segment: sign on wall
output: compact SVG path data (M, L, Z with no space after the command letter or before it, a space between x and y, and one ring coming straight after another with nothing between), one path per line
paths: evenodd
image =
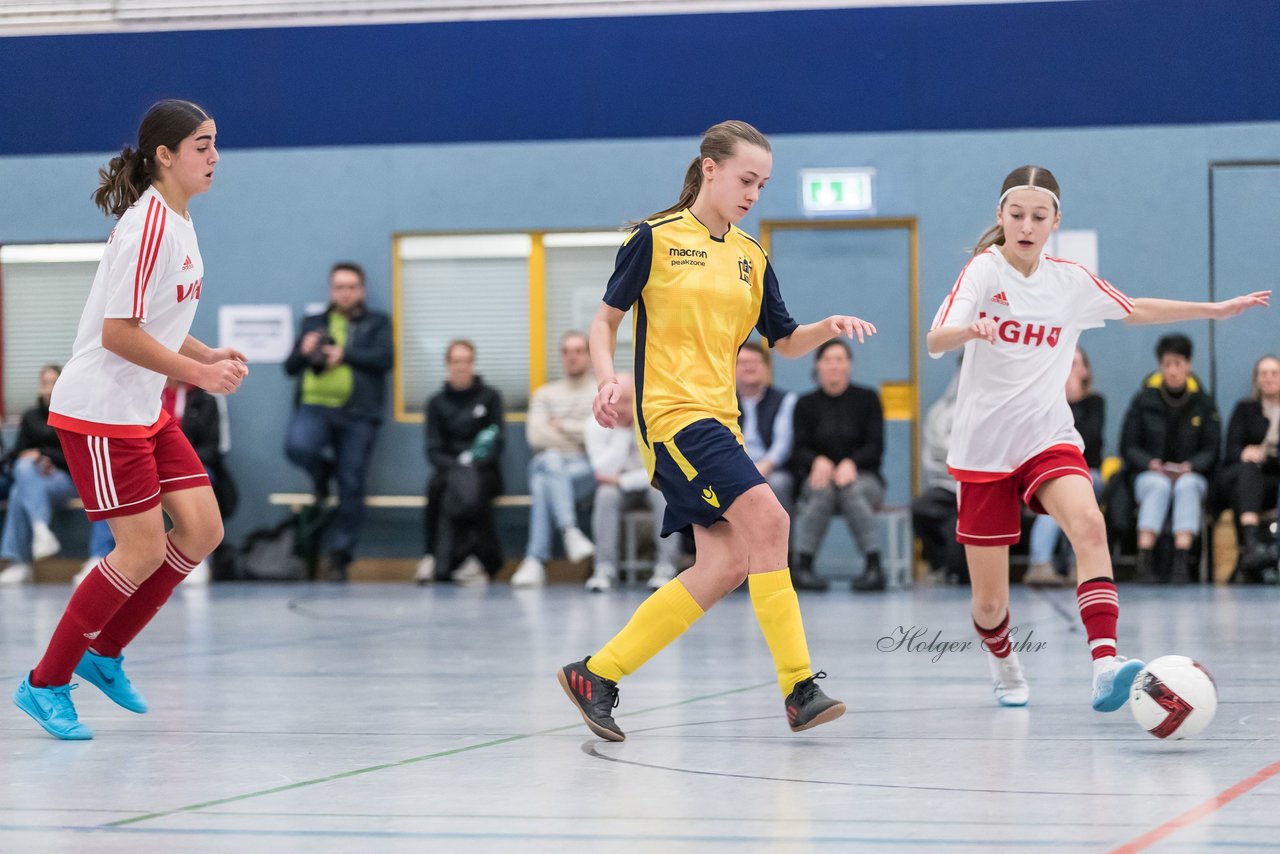
M293 311L290 305L225 305L220 307L218 316L219 336L219 346L235 348L243 353L250 363L280 363L286 360L292 349L294 341Z
M873 190L874 168L863 167L857 168L823 169L804 169L800 171L800 181L802 208L806 215L849 213L872 213L874 209Z

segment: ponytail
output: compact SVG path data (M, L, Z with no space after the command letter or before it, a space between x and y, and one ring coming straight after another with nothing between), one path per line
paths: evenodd
M105 213L118 217L122 216L156 180L156 149L163 145L175 153L180 144L210 117L204 109L189 101L170 99L158 102L150 108L139 126L137 147L125 146L117 157L112 158L106 167L98 170L100 187L91 195L95 203Z
M94 203L105 213L118 218L133 205L152 182L149 166L140 151L126 145L119 155L111 159L107 167L98 169L100 186L93 194Z
M693 159L686 171L683 185L678 199L675 204L640 221L629 223L627 227L632 228L645 221L661 218L688 208L694 203L702 187L703 173L703 161L709 158L719 165L734 155L738 142L744 142L758 147L766 151L771 151L771 146L766 136L748 123L736 120L728 120L713 126L704 133L701 142L699 155Z
M1004 245L1006 239L1002 226L998 223L993 225L984 232L972 250L974 256L981 254L991 247Z
M688 208L695 201L702 184L702 165L703 157L700 155L695 157L686 171L682 188L678 199L675 204L662 211L653 214L647 217L642 221L655 220ZM639 225L638 222L631 225Z
M1055 212L1059 210L1058 203L1061 193L1057 180L1047 168L1031 165L1025 165L1014 170L1005 178L1001 190L1001 208L1005 197L1012 190L1023 188L1037 188L1045 190L1053 195ZM993 246L1004 246L1006 239L1002 226L997 222L984 232L973 249L972 253L975 257Z

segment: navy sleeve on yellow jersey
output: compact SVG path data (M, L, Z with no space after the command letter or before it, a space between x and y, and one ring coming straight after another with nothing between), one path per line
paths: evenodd
M641 223L630 234L617 253L614 272L610 278L603 301L610 306L625 312L635 304L648 280L652 262L652 228L646 223Z
M771 263L766 259L764 275L763 297L756 328L772 347L779 339L787 337L797 328L798 324L790 315L782 299L778 282Z

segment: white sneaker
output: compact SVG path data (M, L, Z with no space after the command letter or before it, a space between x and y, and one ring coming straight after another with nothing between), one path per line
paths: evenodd
M434 556L427 554L418 562L414 578L414 582L421 585L429 584L435 581L435 574L436 562Z
M993 690L998 703L1003 706L1017 707L1026 705L1029 700L1029 688L1016 653L1011 651L1008 656L1002 659L988 653L986 654L993 683Z
M183 585L187 587L194 586L208 586L211 579L211 574L210 565L207 558L198 563L188 574L187 578L184 580Z
M473 555L465 558L453 573L452 580L456 585L465 587L482 586L488 584L489 578L480 561Z
M42 522L37 522L32 524L32 553L33 561L39 561L57 554L61 549L61 545L58 539L49 528L47 524Z
M85 562L77 573L73 576L72 581L73 588L78 586L84 581L87 576L103 558L95 556L90 556Z
M565 529L563 537L568 559L572 562L579 562L590 558L595 552L594 544L582 531L575 527Z
M590 577L586 582L585 586L588 591L597 592L603 592L612 589L616 575L616 569L612 564L598 563Z
M29 564L15 563L0 571L0 585L9 586L16 586L29 583L33 580L32 568Z
M650 589L658 589L674 578L676 574L676 567L669 563L657 563L654 568L652 574L647 583Z
M1108 712L1118 710L1128 701L1132 684L1145 664L1140 660L1127 658L1120 656L1112 656L1093 660L1093 681L1092 706L1095 711Z
M526 557L521 562L511 579L511 586L516 587L540 587L545 585L545 570L543 562L533 557Z

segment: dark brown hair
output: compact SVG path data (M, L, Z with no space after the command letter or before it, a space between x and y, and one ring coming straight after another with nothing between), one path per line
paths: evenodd
M729 120L714 125L703 134L698 156L693 159L686 171L683 185L678 199L674 205L644 218L648 220L657 219L688 208L694 203L701 188L703 175L703 161L708 158L719 165L733 156L739 143L748 143L771 153L771 146L765 135L745 121Z
M171 99L158 102L149 109L138 129L136 149L126 145L116 157L112 158L107 167L98 170L100 186L92 195L95 204L106 213L119 217L124 214L152 184L156 176L155 154L158 147L164 146L175 152L180 143L210 117L200 106L188 101Z
M362 266L356 262L350 261L340 261L333 264L330 269L329 276L330 280L335 272L345 271L353 273L358 277L361 288L366 286L366 275Z
M1049 170L1035 165L1025 165L1012 171L1005 179L1001 187L1001 197L1012 188L1022 186L1039 187L1050 191L1060 200L1061 194L1058 182ZM1002 246L1006 242L1003 227L997 223L985 231L971 252L976 256L992 246ZM1058 211L1058 205L1055 201L1055 212Z

